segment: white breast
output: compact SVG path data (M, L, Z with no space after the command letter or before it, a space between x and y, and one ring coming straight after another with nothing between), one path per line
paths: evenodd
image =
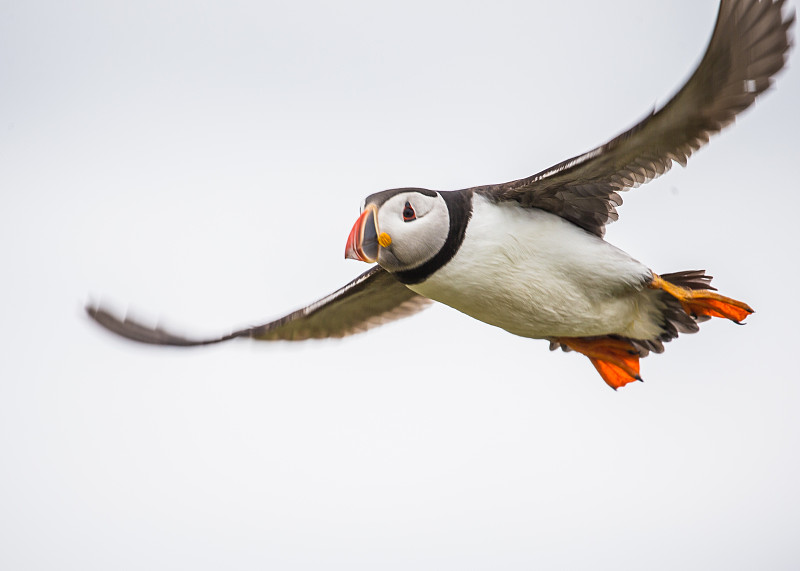
M450 306L475 318L521 336L537 338L615 334L636 338L651 338L659 334L662 310L654 291L641 286L651 273L648 268L614 246L555 215L536 209L525 209L514 203L493 204L477 194L474 198L473 213L463 243L452 260L423 283L409 286L413 291Z

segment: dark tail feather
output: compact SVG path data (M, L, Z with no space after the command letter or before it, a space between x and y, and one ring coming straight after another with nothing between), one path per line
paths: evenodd
M711 318L704 315L694 316L687 313L680 301L662 290L661 299L665 306L663 332L659 337L649 340L630 339L631 343L637 348L641 357L646 356L649 352L660 353L664 352L664 344L678 337L680 333L687 334L699 332L699 324ZM711 284L712 276L706 275L704 270L689 270L660 275L662 279L680 287L692 290L716 290Z
M705 274L705 270L690 270L665 274L661 274L661 278L675 285L689 289L694 290L702 289L716 291L716 288L710 285L713 277Z

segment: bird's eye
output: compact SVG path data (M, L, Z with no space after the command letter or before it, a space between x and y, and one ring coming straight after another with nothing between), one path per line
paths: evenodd
M412 221L416 219L416 214L413 208L408 201L406 202L402 213L404 222L408 222Z

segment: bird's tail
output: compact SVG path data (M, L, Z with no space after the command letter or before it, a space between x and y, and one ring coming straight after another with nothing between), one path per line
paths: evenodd
M718 294L710 284L712 278L700 269L660 275L654 274L648 287L661 291L665 307L663 315L664 321L662 335L653 339L631 339L612 335L593 337L551 339L551 350L560 347L566 350L574 350L587 356L606 383L616 389L636 380L642 380L639 374L639 359L648 355L650 351L659 353L664 350L663 343L675 338L681 333L692 333L698 331L698 323L713 317L723 317L740 324L753 310L748 304Z

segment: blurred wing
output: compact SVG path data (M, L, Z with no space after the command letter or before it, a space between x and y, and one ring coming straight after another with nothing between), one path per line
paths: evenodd
M632 128L596 149L563 162L525 179L472 189L493 201L515 201L527 207L538 208L554 213L599 236L603 236L605 224L618 218L616 207L623 202L617 192L642 184L666 172L675 160L685 166L690 155L706 143L710 137L735 120L735 116L753 103L757 96L771 86L772 78L784 65L789 45L788 30L794 20L793 12L784 17L782 11L784 0L722 0L714 32L704 57L692 76L677 94L661 109L652 113Z
M414 314L430 305L430 300L415 293L399 282L379 266L375 266L337 291L310 305L264 325L240 330L218 338L196 340L183 337L158 328L151 328L128 318L120 319L101 307L87 306L86 310L90 317L105 328L123 337L143 343L176 346L191 346L212 344L239 337L247 337L260 340L297 340L332 338L338 338L365 331L388 322Z

